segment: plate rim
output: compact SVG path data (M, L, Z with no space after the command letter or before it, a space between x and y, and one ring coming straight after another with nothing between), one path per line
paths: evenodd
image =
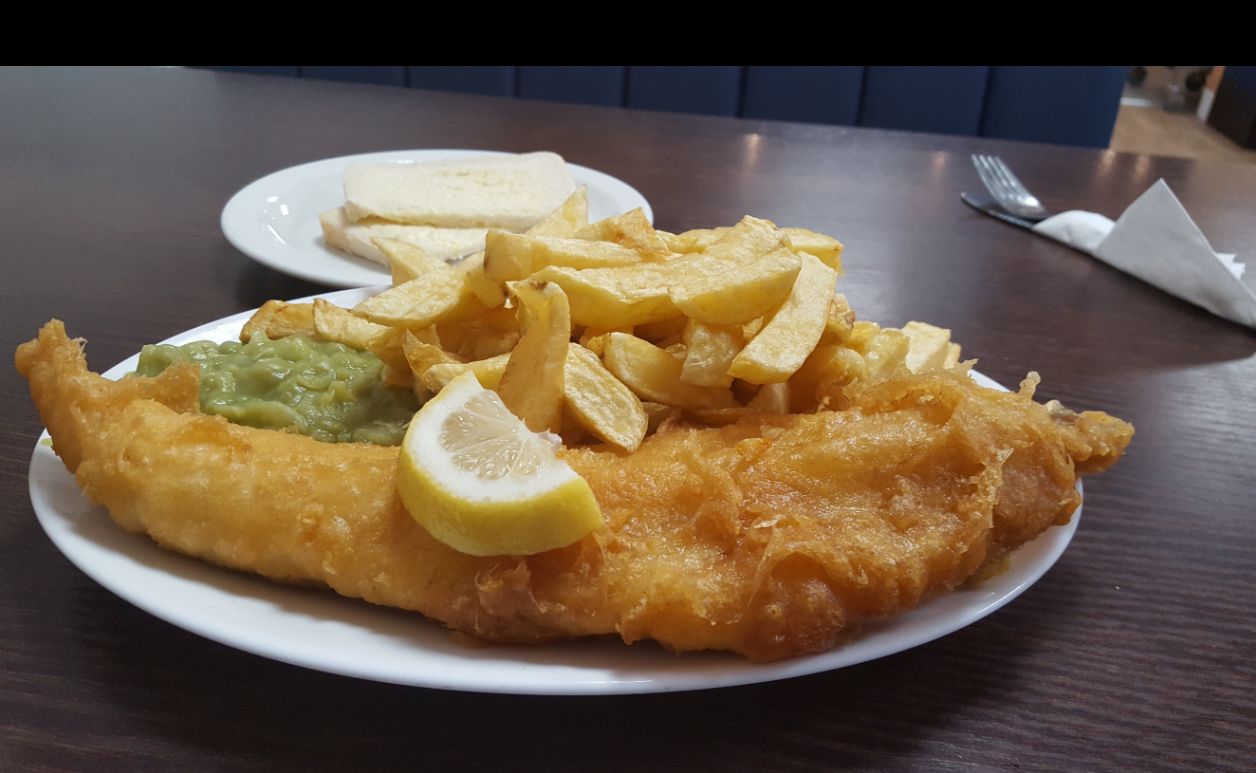
M661 648L645 657L694 658L717 664L714 673L665 673L648 678L570 678L552 682L524 679L516 683L494 683L456 673L440 672L416 679L410 672L369 663L357 668L280 649L222 633L212 623L165 608L160 601L160 592L146 588L139 593L83 555L100 546L94 541L85 547L66 537L68 517L43 500L55 492L42 490L39 485L46 473L65 478L52 484L68 484L82 497L74 478L46 445L46 428L35 443L28 472L29 494L40 526L61 554L87 576L124 601L172 625L206 639L265 658L326 673L398 685L480 693L559 696L640 694L717 689L769 682L837 670L910 650L962 630L1001 609L1037 583L1058 561L1075 535L1084 508L1080 503L1067 524L1053 527L1012 553L1013 567L986 583L1015 580L1015 584L984 603L959 604L961 613L881 648L856 649L869 635L866 628L894 631L921 611L968 592L963 588L933 596L916 607L869 626L832 650L762 665L728 653L685 653L677 656ZM125 532L112 521L105 509L82 499L110 531L148 550L155 550L191 573L223 577L221 584L208 583L208 592L238 595L220 586L244 582L261 598L275 598L293 589L252 573L226 569L158 546L148 535ZM245 311L194 327L166 339L160 343L181 342L216 331L221 334L233 327L236 331L253 312ZM330 599L337 606L352 605L359 611L396 613L400 610L376 607L361 599L345 597L323 587L319 601ZM336 302L351 302L383 288L367 287L318 294L291 301L298 304L320 297ZM417 613L400 612L415 616L407 625L426 626L447 637L448 628ZM111 379L134 368L138 352L102 373ZM573 642L615 649L622 656L630 646L620 641ZM492 651L508 654L503 659L509 666L511 650L521 654L539 652L529 647L495 646ZM1033 564L1018 566L1015 558L1032 546L1041 553ZM975 370L972 376L984 385L1007 389ZM58 466L51 474L42 469L51 459ZM563 663L541 663L543 679L546 667L563 667ZM145 568L173 580L162 568ZM1076 488L1082 494L1082 480L1078 476Z
M252 240L256 209L250 205L267 186L286 179L352 163L402 163L428 157L432 160L487 155L521 155L508 151L459 148L424 148L404 150L376 151L312 160L282 168L256 178L239 189L228 199L219 216L219 227L225 239L238 251L250 259L281 273L304 280L339 288L356 288L372 285L370 281L354 282L306 267L298 262L288 262L256 246ZM648 200L633 186L624 180L590 167L565 161L577 185L595 183L600 190L641 207L650 223L654 220L653 210ZM389 274L385 268L364 259L326 247L328 252L365 271L377 271L376 281L387 282ZM285 243L290 251L298 253L299 247Z

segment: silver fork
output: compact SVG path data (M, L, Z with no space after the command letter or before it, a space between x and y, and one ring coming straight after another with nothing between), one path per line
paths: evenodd
M1051 216L1050 212L1043 207L1038 199L1032 195L998 156L973 155L972 160L982 181L990 193L1003 209L1012 214L1033 222L1038 222Z

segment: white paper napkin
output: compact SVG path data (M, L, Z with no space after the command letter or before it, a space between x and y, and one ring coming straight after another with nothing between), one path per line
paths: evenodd
M1200 306L1219 316L1252 327L1256 327L1256 294L1241 280L1245 267L1233 254L1217 254L1165 182L1160 179L1129 207L1116 222L1096 213L1081 211L1069 211L1052 217L1034 226L1034 231L1086 252L1175 296Z

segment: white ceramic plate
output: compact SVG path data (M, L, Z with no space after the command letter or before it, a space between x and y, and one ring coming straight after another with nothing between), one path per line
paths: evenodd
M430 149L371 153L322 160L280 170L249 184L230 199L220 216L223 233L237 249L266 266L300 278L337 287L358 287L390 282L388 268L324 244L318 214L344 204L342 176L349 164L444 160L463 157L504 154L491 151ZM590 220L595 221L641 207L652 223L653 215L650 205L640 193L626 183L604 173L574 164L567 165L576 184L588 186Z
M469 691L529 694L619 694L693 690L765 682L840 668L903 651L961 629L1011 601L1041 577L1062 554L1076 530L1080 508L1067 526L1052 528L1014 554L1008 571L979 585L938 597L885 623L867 627L850 642L830 652L771 664L755 664L728 653L672 654L648 642L631 646L610 639L534 647L469 647L455 641L443 627L413 614L343 598L330 592L279 585L260 578L225 570L161 549L147 537L124 532L82 496L74 480L44 441L35 447L30 469L30 492L37 518L53 542L73 564L114 593L159 618L199 635L254 654L326 672L398 684ZM250 313L243 313L173 336L166 343L235 338ZM369 287L324 295L340 305L351 305L374 292ZM114 379L136 368L138 354L105 372ZM975 376L984 385L999 386L983 376Z

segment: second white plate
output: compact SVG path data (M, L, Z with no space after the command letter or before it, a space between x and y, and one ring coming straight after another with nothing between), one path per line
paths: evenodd
M447 160L472 156L507 154L481 150L430 149L371 153L332 158L287 168L254 181L234 195L224 208L221 218L222 232L235 247L267 267L304 279L336 287L357 287L390 282L388 268L326 245L317 219L320 213L344 205L342 175L349 164ZM654 213L645 198L627 183L601 172L571 163L567 165L576 184L588 187L590 220L595 221L640 207L652 222Z

